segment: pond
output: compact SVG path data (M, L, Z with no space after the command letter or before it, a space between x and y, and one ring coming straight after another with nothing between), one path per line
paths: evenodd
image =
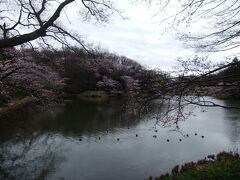
M19 112L16 116L9 119L1 119L0 124L0 179L47 179L86 180L121 180L125 179L129 180L142 179L152 176L158 176L163 173L169 172L177 164L181 165L186 162L199 160L210 154L214 154L224 150L231 150L236 151L240 146L240 112L236 110L216 108L209 109L205 112L200 108L194 110L194 116L179 124L179 131L172 127L162 127L156 124L156 112L161 110L149 110L140 114L129 112L128 103L123 100L115 99L102 102L92 101L74 100L65 104L41 113L23 112ZM238 104L238 102L220 100L214 99L219 103L226 105Z

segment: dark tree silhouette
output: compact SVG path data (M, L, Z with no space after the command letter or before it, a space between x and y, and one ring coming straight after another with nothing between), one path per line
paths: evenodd
M231 62L227 62L219 64L214 64L208 61L206 57L201 57L195 56L194 58L186 59L179 59L180 64L174 73L175 75L169 78L162 88L162 91L150 98L150 100L160 98L159 104L163 107L163 111L159 112L160 114L156 118L158 122L165 126L175 124L177 128L179 121L183 121L193 114L195 108L202 108L204 112L208 108L217 108L236 109L240 109L240 106L230 105L225 105L220 103L213 98L212 97L232 99L240 99L240 80L239 67L240 61L235 57Z
M214 52L215 51L224 51L240 47L239 35L240 25L239 16L240 18L240 6L238 0L233 1L231 0L183 0L179 1L169 0L160 0L160 4L162 8L154 15L161 18L161 22L168 22L172 27L177 29L181 39L187 42L186 45L192 47L196 48L197 50L204 51ZM174 13L169 13L173 9L177 11ZM193 29L197 29L193 26L198 26L197 31L193 31ZM166 12L171 15L166 17ZM156 2L156 0L151 0L149 1ZM168 8L174 8L170 10ZM163 12L164 16L161 16Z
M55 40L60 43L68 46L68 40L69 38L75 41L84 47L83 41L79 35L69 32L67 29L60 25L60 16L64 10L69 4L76 3L75 0L66 0L62 1L52 0L38 0L34 1L30 0L8 0L0 2L0 48L6 48L15 46L30 42L37 39L41 39L45 45L49 45L46 38L51 38ZM80 6L85 10L82 15L85 19L94 18L100 22L105 22L108 20L108 16L115 11L117 11L109 0L80 0Z

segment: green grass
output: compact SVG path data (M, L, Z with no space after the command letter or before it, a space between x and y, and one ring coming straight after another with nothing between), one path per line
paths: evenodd
M187 163L180 168L177 166L172 170L172 174L170 175L166 174L159 177L155 178L150 177L149 180L154 179L158 180L162 179L166 180L170 180L174 179L179 180L190 180L194 179L203 180L207 179L218 180L240 180L240 158L239 154L230 152L222 152L215 156L209 156L203 160L201 160L196 163L190 162L192 163Z

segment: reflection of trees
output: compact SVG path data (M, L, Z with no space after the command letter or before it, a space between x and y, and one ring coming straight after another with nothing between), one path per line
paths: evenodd
M29 113L23 112L14 117L0 121L0 179L43 179L50 176L64 159L63 157L59 157L59 151L63 149L57 137L53 135L58 133L68 136L92 135L101 131L112 130L116 128L125 128L137 125L141 120L152 114L153 109L150 104L142 109L141 107L141 103L133 100L129 101L121 100L117 99L103 102L80 101L76 101L67 104L63 107L60 107L55 110L47 112L43 112L38 115L35 113Z
M90 101L81 101L77 100L67 104L63 107L59 107L53 110L50 110L46 112L42 112L38 114L34 113L33 117L32 113L25 113L25 116L17 116L21 118L14 121L16 122L8 124L11 121L0 121L0 141L3 140L14 138L13 135L18 133L22 134L25 130L31 129L37 131L63 134L67 136L71 136L90 135L108 130L113 130L116 128L124 128L133 127L148 116L151 116L155 110L153 107L154 105L149 103L143 106L140 100L129 99L125 100L116 99L102 102Z
M34 132L30 135L28 131L28 133L24 133L20 135L19 134L13 139L0 144L0 162L1 160L0 169L0 179L17 179L21 180L30 179L44 179L50 175L55 171L56 166L60 164L64 159L57 155L56 149L59 149L60 144L58 144L54 138L47 134L43 135L38 132Z
M39 118L43 120L38 122L43 131L60 132L68 136L77 135L77 136L85 134L90 135L100 132L112 129L119 128L124 128L136 126L138 123L148 115L150 115L154 109L149 107L149 108L142 109L140 103L133 100L124 100L116 99L102 102L86 101L75 101L66 105L63 109L59 110L57 114L49 113L43 114Z
M238 109L225 109L224 113L225 117L223 118L227 121L231 121L225 124L229 127L229 134L232 136L230 137L232 142L238 142L240 139L240 110ZM225 100L224 103L225 106L236 106L236 107L240 106L240 105L239 101L229 100Z

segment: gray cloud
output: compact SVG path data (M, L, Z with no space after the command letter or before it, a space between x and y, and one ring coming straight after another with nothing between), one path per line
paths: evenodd
M79 15L70 8L68 10L69 18L71 22L70 28L73 30L82 34L91 42L98 44L103 48L121 55L123 55L136 60L143 65L149 68L159 68L166 70L176 65L176 57L190 56L194 54L194 50L184 48L180 41L175 39L175 35L173 31L167 31L163 25L159 25L153 17L153 15L156 11L156 7L151 8L143 4L137 5L133 5L126 0L119 2L118 7L124 11L123 14L128 19L124 19L116 15L112 17L110 23L106 25L95 24L87 22L82 22L79 17ZM227 54L219 53L219 54L210 57L220 59Z

